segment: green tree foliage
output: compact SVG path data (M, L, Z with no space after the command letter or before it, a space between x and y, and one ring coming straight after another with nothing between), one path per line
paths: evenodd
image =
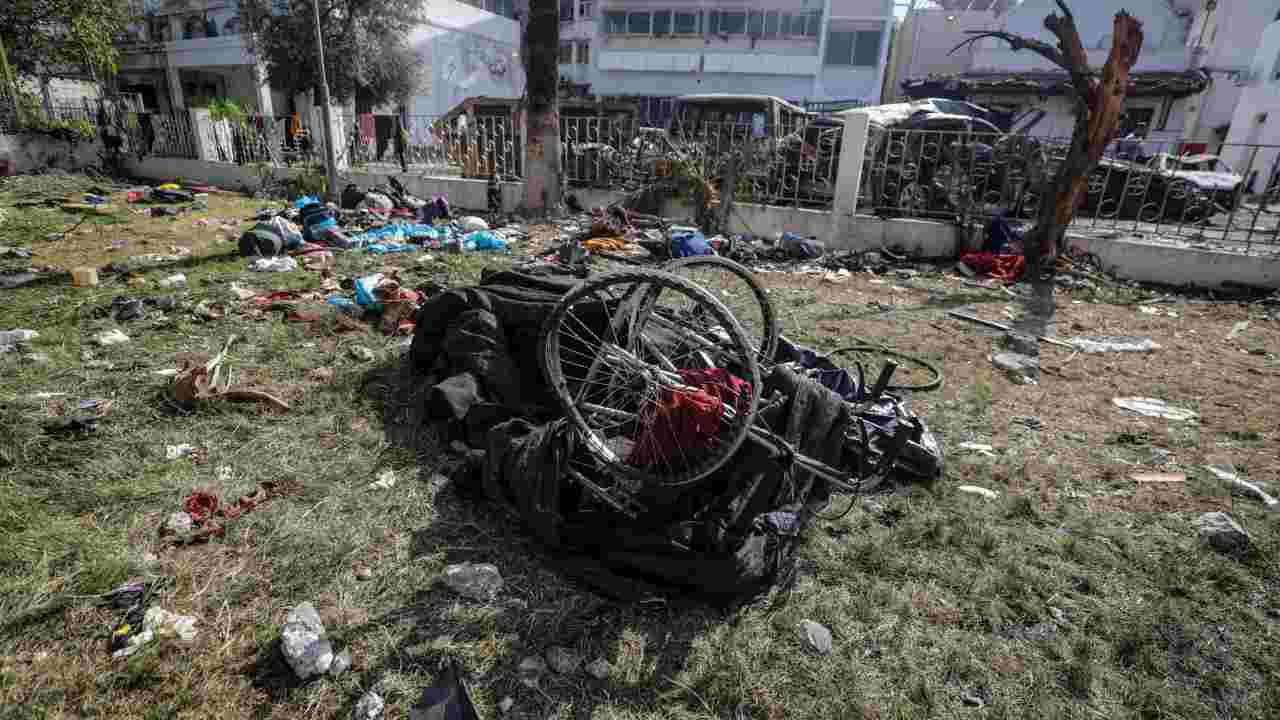
M118 51L113 41L123 34L136 17L130 0L0 0L0 34L11 70L19 75L44 76L75 71L84 71L99 79L113 75L117 71Z
M344 103L352 99L377 104L404 101L414 90L419 64L408 44L409 34L421 20L424 3L420 0L239 0L242 31L266 67L268 79L273 87L292 93L315 89L320 84L316 57L313 2L319 2L327 74L331 95L335 101Z

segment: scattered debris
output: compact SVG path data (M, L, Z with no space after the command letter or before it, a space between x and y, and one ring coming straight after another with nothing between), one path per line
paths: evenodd
M198 634L197 618L169 612L159 607L151 607L146 610L141 632L133 633L131 627L127 624L116 630L116 635L127 638L124 645L112 653L113 658L124 658L132 655L144 645L156 638L175 638L184 642L193 641Z
M143 299L133 299L122 297L117 297L112 301L111 310L111 316L114 322L121 323L144 318L146 313Z
M961 485L956 487L957 491L979 496L992 500L998 499L999 495L997 492L982 487L967 485Z
M95 336L95 341L102 346L112 346L130 342L130 338L117 328L109 331L105 331Z
M368 566L361 564L355 568L353 573L355 578L360 581L367 581L373 578L373 572Z
M45 434L54 435L86 435L96 431L99 418L90 416L86 417L80 416L73 416L49 422L44 427Z
M612 666L605 658L601 657L588 664L585 669L588 674L600 681L606 680L612 672Z
M1160 345L1148 338L1125 336L1090 336L1086 337L1073 337L1069 341L1074 348L1087 354L1098 354L1112 352L1151 352L1161 349Z
M484 602L492 601L503 587L503 580L497 567L491 564L462 563L451 565L445 568L442 578L444 584L458 594L471 599Z
M21 273L0 273L0 289L6 290L19 288L32 283L39 279L39 275L27 272Z
M515 700L509 696L505 696L498 704L498 709L501 714L508 714L514 706Z
M1171 406L1163 400L1152 398L1130 397L1126 398L1113 398L1112 403L1122 409L1141 415L1149 417L1159 417L1174 421L1188 421L1199 417L1194 411Z
M203 365L185 363L174 378L170 391L174 401L187 408L192 407L198 402L222 398L233 401L244 402L263 402L283 411L287 411L291 408L286 402L266 392L230 384L230 372L223 364L232 345L237 338L232 334L220 354ZM218 386L221 379L222 387Z
M576 673L582 665L581 657L569 649L559 646L553 646L546 651L546 659L549 667L557 674L567 675Z
M986 444L971 442L963 442L958 445L958 449L966 450L989 457L996 457L993 446Z
M1151 464L1158 466L1164 466L1173 462L1174 458L1173 453L1167 449L1159 448L1151 448Z
M1233 495L1252 497L1262 502L1268 512L1280 512L1280 501L1268 494L1260 487L1239 477L1234 470L1234 468L1210 465L1203 467L1216 477L1229 485Z
M323 674L329 671L334 661L333 646L326 637L326 631L320 618L311 602L304 602L289 612L281 634L281 648L286 660L300 680L306 680L314 676Z
M352 345L348 351L352 358L362 362L370 362L376 359L375 353L367 347L356 345Z
M363 694L356 704L353 714L353 720L378 720L382 717L385 707L385 702L379 693L370 691Z
M434 685L424 690L418 704L410 709L409 720L481 720L463 680L463 671L455 659L450 658L443 663Z
M190 456L195 452L197 448L189 444L181 444L179 445L170 445L166 446L166 459L171 461Z
M181 289L186 287L186 275L179 273L162 279L158 283L160 287L168 289Z
M1227 336L1227 340L1235 339L1241 335L1245 331L1249 328L1250 324L1249 320L1243 320L1235 323Z
M530 656L523 659L517 668L522 682L526 687L536 687L542 675L546 674L548 667L546 662L542 657L536 656Z
M1201 515L1196 522L1200 539L1208 544L1220 553L1229 554L1239 553L1247 549L1251 541L1249 534L1227 514L1223 512L1211 512Z
M248 268L251 271L262 272L290 272L298 270L298 263L294 258L286 256L281 256L277 257L262 257L256 258L250 262Z
M1038 358L1011 352L1004 352L994 355L991 362L998 369L1006 372L1012 380L1021 384L1037 384L1040 370Z
M396 485L397 477L394 470L388 469L380 473L377 480L368 486L372 489L391 489Z
M162 525L161 530L161 535L176 535L182 538L189 537L194 528L193 520L190 514L181 511L170 514Z
M1039 341L1033 336L1017 332L1010 332L1005 334L1004 339L1005 347L1011 352L1032 357L1038 357L1039 353Z
M1136 482L1140 484L1165 483L1180 483L1185 482L1187 476L1183 473L1136 473L1129 476Z
M1000 330L1008 334L1017 332L1011 326L996 322L986 320L958 311L948 311L947 314L952 317L985 326L993 329ZM1066 342L1045 336L1036 336L1039 341L1070 349L1074 348L1071 344Z
M1043 421L1039 418L1034 416L1014 416L1011 420L1012 423L1021 425L1032 431L1038 431L1043 429L1044 425Z
M349 650L343 650L334 657L327 674L331 676L337 676L347 671L352 666L352 659Z
M822 655L827 655L831 653L833 646L832 633L824 626L811 620L806 619L801 621L798 628L799 636L802 645L806 651Z
M33 330L27 329L13 329L15 330L0 331L0 354L3 354L16 351L19 345L24 345L28 344L33 340L39 337L39 333Z

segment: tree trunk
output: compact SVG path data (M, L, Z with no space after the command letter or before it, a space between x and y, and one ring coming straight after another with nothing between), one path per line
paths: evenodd
M522 45L523 62L526 70L526 89L524 107L526 131L524 180L526 209L537 214L554 214L560 206L562 181L560 127L558 100L559 3L555 0L528 0L528 10L525 14Z
M1066 249L1065 233L1087 191L1089 176L1098 165L1118 126L1131 70L1139 55L1143 42L1142 23L1121 10L1113 20L1113 44L1099 81L1095 79L1071 16L1060 18L1051 14L1045 21L1045 26L1057 35L1075 87L1076 119L1070 148L1051 184L1051 192L1044 195L1036 225L1028 236L1024 251L1028 275L1040 296L1051 296L1052 278L1057 257ZM1047 259L1049 268L1042 267Z

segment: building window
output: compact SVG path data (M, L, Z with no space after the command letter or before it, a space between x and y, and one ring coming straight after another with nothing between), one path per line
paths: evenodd
M652 28L654 35L659 36L667 35L671 33L672 16L672 11L668 10L656 11L653 13Z
M593 9L593 3L589 1L579 2L579 19L589 19L592 17Z
M573 47L572 43L561 43L559 46L559 64L571 64L573 61Z
M605 32L608 34L624 34L626 31L627 17L627 13L623 12L610 11L605 13Z
M803 37L806 33L806 23L807 17L803 14L793 14L791 17L791 25L787 34L794 37Z
M759 37L763 35L763 13L759 11L753 11L749 13L747 31L748 35L755 37Z
M674 12L674 33L680 35L695 35L701 33L700 22L700 13L696 12Z
M763 36L766 38L775 38L778 34L779 13L776 11L770 11L765 14Z
M844 29L832 30L828 33L824 64L834 66L873 67L878 64L880 54L881 30Z
M651 14L647 12L634 12L627 15L627 33L635 35L649 35L651 31Z
M822 11L813 11L808 14L807 22L804 33L806 37L816 38L819 36L822 22Z
M579 45L578 58L578 64L583 65L590 65L590 42L584 42Z
M574 20L574 10L575 0L560 0L559 6L560 12L560 19L561 23L572 23Z
M729 35L740 35L746 33L746 26L747 14L744 12L720 12L720 24L719 33Z

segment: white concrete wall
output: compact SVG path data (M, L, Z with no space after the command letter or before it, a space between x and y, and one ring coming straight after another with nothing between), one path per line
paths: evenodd
M972 44L952 55L951 50L966 39L966 32L972 30L992 30L1002 27L1003 18L990 11L950 11L938 9L919 9L906 16L897 36L894 53L894 79L887 102L902 101L905 97L901 90L901 81L924 78L930 75L956 74L971 70L977 50Z
M73 171L100 163L99 153L103 148L97 140L72 144L64 141L55 140L43 135L23 133L14 135L4 134L0 136L0 159L8 160L10 164L10 172L16 174L51 168Z
M1233 283L1263 288L1280 288L1280 256L1260 257L1233 253L1215 252L1147 242L1131 238L1121 239L1100 239L1075 235L1068 232L1068 244L1097 256L1106 270L1124 279L1182 287L1187 286L1214 289Z
M1181 70L1189 67L1189 50L1186 46L1190 20L1178 17L1164 0L1125 0L1122 4L1092 0L1071 3L1072 10L1081 39L1088 53L1091 65L1101 68L1109 53L1115 13L1122 8L1143 22L1145 43L1134 71ZM997 40L983 40L974 57L974 68L993 70L1049 70L1055 68L1048 61L1031 52L1009 50L1007 44ZM1017 34L1040 39L1056 46L1057 41L1043 25L1044 17L1058 10L1055 0L1024 0L1023 4L1004 15L1004 29Z
M1230 122L1230 129L1221 153L1224 160L1242 173L1248 172L1251 167L1262 177L1254 189L1259 191L1263 189L1262 184L1270 179L1271 171L1280 157L1280 81L1275 79L1275 70L1280 67L1280 22L1273 22L1263 31L1251 68L1251 81L1242 90ZM1268 146L1254 149L1252 145Z
M443 115L464 99L477 96L519 98L524 94L525 74L520 54L520 28L515 21L451 0L425 0L427 23L416 29L409 38L409 44L418 57L419 77L417 93L409 104L409 113L416 115Z

